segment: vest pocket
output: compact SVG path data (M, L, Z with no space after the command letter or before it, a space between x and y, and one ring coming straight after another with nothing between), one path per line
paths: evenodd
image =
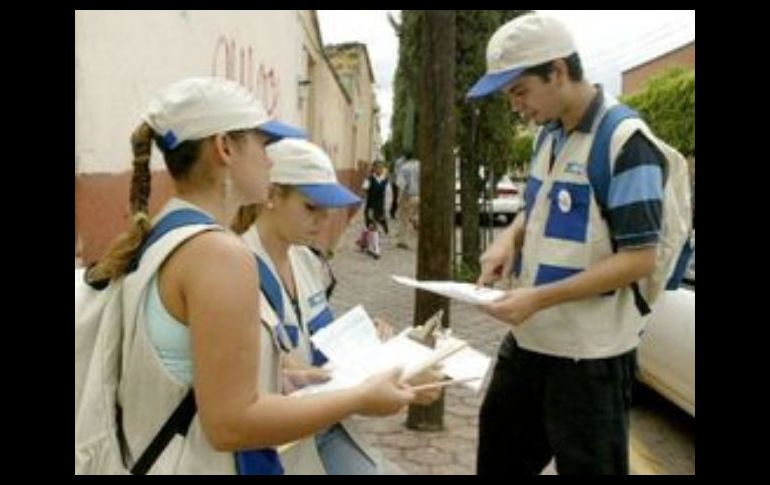
M591 194L589 185L555 181L548 195L550 203L550 208L545 230L545 237L581 242L586 242L590 208L590 202Z

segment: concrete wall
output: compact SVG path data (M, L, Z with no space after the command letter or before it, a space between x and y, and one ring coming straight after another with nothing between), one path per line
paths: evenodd
M376 116L375 112L376 100L373 87L375 82L365 46L357 43L349 43L329 47L327 51L331 62L347 90L353 104L354 116L354 136L355 144L354 149L356 165L356 169L363 169L371 163L375 155L374 150L379 148L379 140L375 139L378 134L376 127Z
M358 62L356 66L357 73L355 77L356 95L356 100L354 101L357 132L356 151L356 159L359 164L370 165L372 161L372 150L374 131L374 110L375 100L373 88L374 81L369 70L365 52L363 48L358 50Z
M78 11L75 15L75 74L76 158L78 173L112 173L130 169L128 139L152 95L159 89L181 78L194 75L212 75L237 80L259 95L270 113L293 123L302 123L296 100L300 70L300 58L302 34L295 11L228 12L206 11ZM153 168L163 169L162 158L156 153L153 159Z
M324 53L317 24L317 19L313 11L305 11L302 22L307 33L304 38L305 80L309 81L307 88L306 114L311 140L323 148L330 156L336 168L338 180L355 191L360 185L355 184L355 166L353 130L353 106L329 60ZM347 210L339 209L331 211L325 227L315 242L318 247L325 250L334 249L358 207Z
M79 252L86 264L99 257L113 238L128 226L128 198L131 170L130 134L140 121L141 114L157 90L181 78L198 75L212 75L236 80L257 94L263 101L271 114L283 120L308 128L312 139L329 151L342 181L351 181L355 163L353 132L353 108L336 79L320 47L314 11L75 11L75 229L76 256ZM153 214L171 195L172 185L159 152L154 149L152 163L153 174L150 210ZM352 212L344 211L336 215L320 245L326 248L334 247Z
M627 95L635 92L642 88L649 78L666 70L673 67L695 68L695 43L694 41L681 47L656 58L634 67L622 73L622 95Z

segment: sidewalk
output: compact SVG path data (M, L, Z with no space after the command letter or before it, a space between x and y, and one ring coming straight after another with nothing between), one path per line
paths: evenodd
M477 395L467 388L449 387L445 394L444 430L437 432L416 432L405 428L406 412L387 418L354 418L371 443L406 474L475 475L475 464L479 410L486 387ZM382 258L376 260L356 250L355 241L363 225L360 211L348 227L331 262L338 281L331 303L337 316L361 303L371 316L385 319L393 325L397 331L411 325L414 307L414 290L393 282L389 275L394 274L414 277L416 269L416 249L414 244L407 250L396 248L395 221L391 226L390 236L382 237ZM450 324L454 335L466 340L477 349L494 358L507 328L470 306L452 301L450 309ZM552 474L554 469L550 465L545 473Z

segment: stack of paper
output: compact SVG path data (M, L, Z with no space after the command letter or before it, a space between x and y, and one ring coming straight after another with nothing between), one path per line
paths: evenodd
M408 277L392 275L393 280L401 284L417 288L468 303L479 305L490 303L504 296L505 292L501 290L497 289L482 287L473 284L461 282L441 281L418 281Z
M479 378L463 384L477 391L490 366L490 359L469 347L466 342L455 338L440 339L435 350L415 341L407 336L409 328L383 343L378 338L375 326L363 307L359 305L319 331L311 339L316 347L326 355L329 361L325 366L331 373L331 378L328 382L304 388L294 394L310 394L347 388L357 385L374 374L395 367L403 368L401 380L405 382L436 364L442 364L441 371L452 379L462 379Z

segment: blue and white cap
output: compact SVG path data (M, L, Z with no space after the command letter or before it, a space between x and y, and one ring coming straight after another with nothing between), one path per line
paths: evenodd
M261 101L244 87L235 82L219 78L207 77L192 77L175 83L162 90L150 103L143 118L163 140L163 149L173 149L185 141L205 138L212 135L229 131L256 128L273 138L304 138L308 135L303 129L286 124L270 118Z
M568 57L577 51L572 35L562 23L551 17L536 13L530 13L518 17L501 26L489 40L486 53L487 73L477 81L467 94L467 98L476 98L485 96L504 88L513 82L527 69L556 59Z
M270 174L270 183L294 186L320 207L334 208L351 206L360 203L361 199L346 187L338 182L333 164L324 150L309 141L298 139L285 138L277 142L269 144L266 148L267 155L273 162Z

